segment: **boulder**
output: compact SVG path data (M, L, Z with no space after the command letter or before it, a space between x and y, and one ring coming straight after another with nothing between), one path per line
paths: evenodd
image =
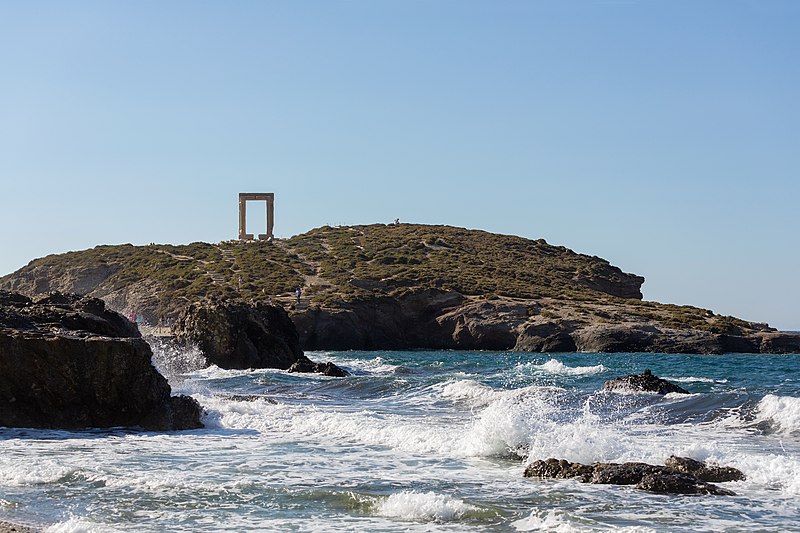
M689 394L689 392L681 387L654 375L648 368L640 375L632 374L609 380L604 383L604 389L607 390L653 392L664 395L670 393L674 393Z
M306 357L300 347L299 334L284 308L259 302L205 300L191 305L182 311L173 327L173 331L179 343L196 345L209 363L225 369L275 368L297 372L314 372L337 377L345 377L349 373L332 363L315 363Z
M280 307L259 303L232 301L203 300L190 305L181 312L173 327L173 332L179 343L196 345L202 352L209 363L225 369L269 368L287 369L303 356L297 331L287 313Z
M171 396L170 386L151 364L152 353L135 326L120 315L106 309L103 301L74 295L52 294L35 302L17 294L0 292L0 426L72 429L94 427L139 426L149 430L199 429L201 409L197 401L185 396Z
M319 373L333 377L345 377L349 375L348 372L331 362L321 363L314 362L304 356L289 367L288 372L307 373Z

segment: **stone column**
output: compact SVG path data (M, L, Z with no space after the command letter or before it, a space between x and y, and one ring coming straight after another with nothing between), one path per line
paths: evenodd
M267 198L266 207L266 231L267 239L270 240L273 238L274 216L274 197Z
M243 194L239 194L239 240L248 240L253 239L254 235L246 233L246 208L247 196Z
M239 227L238 236L239 240L245 240L246 224L246 201L241 195L239 198Z

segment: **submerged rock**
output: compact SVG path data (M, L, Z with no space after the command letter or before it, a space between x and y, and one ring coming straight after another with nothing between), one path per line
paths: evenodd
M192 429L202 427L200 420L201 408L195 400L186 396L172 396L169 384L151 364L152 352L134 325L117 313L107 310L101 300L73 295L53 294L35 302L17 294L0 292L0 426L73 429L93 427L138 426L153 430Z
M632 374L606 381L604 384L604 390L632 391L653 392L664 395L669 393L673 393L689 394L689 392L681 387L654 375L648 368L640 375Z
M563 459L550 458L531 462L525 469L524 476L542 479L569 479L574 478L584 483L599 484L634 485L639 489L657 493L688 494L736 495L731 491L707 482L742 480L745 476L738 470L731 467L710 467L701 462L686 458L671 456L665 466L637 462L617 463L597 463L590 465L569 462Z

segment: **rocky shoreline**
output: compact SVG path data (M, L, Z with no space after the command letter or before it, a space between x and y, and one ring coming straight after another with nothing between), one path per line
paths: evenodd
M433 289L411 290L399 297L382 296L339 303L336 307L316 306L294 310L291 315L300 333L301 344L308 350L440 349L518 351L544 353L575 352L633 352L714 354L731 353L800 353L800 335L779 332L762 324L733 324L716 331L684 327L657 317L642 317L643 311L633 312L628 307L659 308L646 302L601 303L498 297L470 297L456 292ZM715 319L712 312L707 320Z
M201 428L201 408L195 400L187 396L171 396L171 387L153 366L151 348L141 337L136 326L117 313L107 310L102 300L55 293L35 301L16 293L0 292L0 426L65 429L126 426L161 431Z

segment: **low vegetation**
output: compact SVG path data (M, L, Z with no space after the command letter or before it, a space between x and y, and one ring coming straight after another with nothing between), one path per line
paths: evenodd
M272 241L228 241L213 245L199 242L186 245L99 246L89 250L49 256L34 261L18 272L0 280L0 288L12 278L35 277L36 271L56 271L80 277L95 275L100 279L89 291L100 296L134 287L148 287L156 303L151 315L161 318L173 317L185 303L203 297L273 300L290 304L296 289L301 286L306 305L327 306L345 305L349 301L378 296L400 296L408 291L431 287L475 297L532 300L531 312L555 320L610 322L658 321L665 327L736 334L759 326L689 306L668 305L642 301L640 290L644 278L623 272L601 258L579 254L561 246L553 246L543 241L446 226L404 224L376 225L318 228L292 238Z

